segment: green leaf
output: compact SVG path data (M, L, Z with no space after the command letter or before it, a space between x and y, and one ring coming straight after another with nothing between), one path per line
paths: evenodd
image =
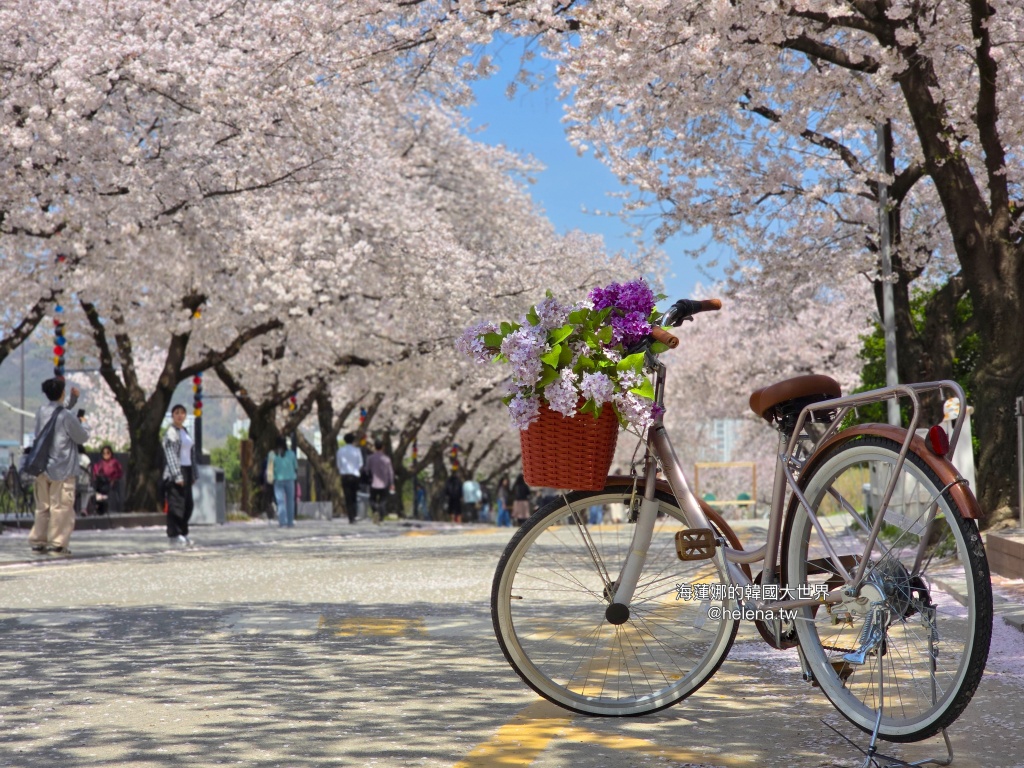
M486 347L493 349L500 349L502 343L504 338L501 334L492 332L484 334L483 341Z
M660 354L666 352L671 348L667 345L661 342L653 342L650 346L650 351L655 354Z
M654 399L655 394L653 385L649 379L645 379L641 385L630 390L633 393L648 399Z
M596 333L597 338L604 344L610 344L612 340L613 330L610 326L605 326Z
M540 320L536 312L536 307L532 306L526 315L527 319L531 326L536 326L540 324Z
M597 413L598 407L592 398L587 400L585 404L579 409L579 414L592 413Z
M581 356L577 362L574 370L577 374L583 371L592 371L596 369L596 363L589 357L585 356Z
M556 344L546 353L540 356L542 362L554 368L558 366L562 347L560 344Z
M570 336L575 331L575 325L567 324L557 329L550 331L548 335L548 342L553 345L558 344Z
M579 309L581 310L576 310L569 314L567 319L567 323L574 325L584 324L588 320L589 310L585 309Z
M536 384L534 389L539 390L556 380L559 375L557 370L551 366L545 365L542 369L542 373L540 378Z
M638 373L642 373L645 355L642 351L628 356L624 358L617 364L616 369L620 371L632 370Z
M561 351L558 362L558 367L562 368L570 365L574 353L569 345L562 345Z
M500 325L500 332L502 336L507 336L514 332L515 329L513 328L512 324L504 320Z

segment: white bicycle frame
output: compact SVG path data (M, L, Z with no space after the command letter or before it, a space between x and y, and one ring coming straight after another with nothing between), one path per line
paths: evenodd
M754 584L739 565L764 562L761 584L777 584L776 557L767 558L767 554L778 552L783 523L787 488L797 497L815 528L829 556L846 583L823 596L770 601L749 601L747 608L779 614L800 607L843 602L847 589L857 587L865 577L865 570L919 422L920 393L948 389L965 404L964 390L955 382L946 380L908 385L899 385L813 403L803 408L790 438L780 438L766 542L754 550L736 550L720 539L714 555L734 586L749 587ZM832 423L814 443L807 456L812 457L838 429L847 414L858 407L887 400L908 398L912 405L911 418L902 447L873 524L868 527L847 504L846 510L854 515L870 533L855 573L849 573L834 550L821 524L798 485L799 470L805 462L796 457L804 426L815 411L835 411ZM689 527L693 529L713 529L690 487L660 417L648 430L643 487L644 492L628 554L615 585L613 603L629 606L644 566L659 507L656 497L656 485L659 463ZM649 355L648 363L655 371L655 403L664 404L665 366ZM950 439L949 455L953 454L966 414L966 408L962 408ZM938 496L928 504L933 515ZM580 525L585 537L590 537Z

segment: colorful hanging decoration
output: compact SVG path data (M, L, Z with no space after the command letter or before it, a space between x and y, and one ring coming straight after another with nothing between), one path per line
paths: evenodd
M66 342L64 318L64 308L59 304L55 306L53 322L54 324L54 342L53 353L54 375L58 377L63 377L65 372Z
M367 443L367 438L363 427L368 415L367 409L365 407L361 407L359 412L360 438L360 446L365 446Z
M450 455L451 467L453 471L457 471L460 467L459 468L458 456L460 448L457 443L453 444L450 450Z
M192 380L194 397L193 398L193 414L196 418L200 418L202 415L203 402L202 404L202 374L200 373L194 376Z
M297 396L293 394L289 399L288 404L288 410L293 413L297 408Z
M412 445L412 460L414 464L418 459L418 445L415 439Z

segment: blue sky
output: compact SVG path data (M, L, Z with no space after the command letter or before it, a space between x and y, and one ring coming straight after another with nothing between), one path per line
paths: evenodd
M624 189L618 179L598 160L589 154L580 157L566 140L561 120L563 112L554 83L549 81L536 91L520 86L511 100L506 96L506 87L518 69L521 43L505 41L488 49L501 70L495 76L474 85L477 103L464 111L475 130L472 137L489 144L501 144L518 153L531 155L546 167L532 187L532 195L561 232L576 229L603 235L609 251L634 249L628 226L616 217L596 215L587 211L615 211L619 201L608 194ZM704 241L675 237L661 247L670 258L665 293L672 298L690 297L697 282L707 285L713 280L700 272L700 264L681 252L687 243L700 244ZM538 59L532 66L542 66Z

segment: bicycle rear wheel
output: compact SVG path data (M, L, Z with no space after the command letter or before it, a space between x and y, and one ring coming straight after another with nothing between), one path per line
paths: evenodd
M803 608L797 613L796 628L801 649L817 683L839 712L863 731L872 732L880 711L879 737L904 743L928 738L953 722L967 706L982 676L991 636L992 600L987 561L975 524L965 519L953 498L921 457L910 452L902 468L879 535L871 551L860 588L838 605ZM842 444L828 451L808 477L800 479L804 491L841 563L852 575L865 552L867 535L897 462L901 445L883 437L869 437ZM784 540L785 585L794 592L830 591L846 586L803 506L796 506Z
M615 626L604 615L609 603L605 581L615 581L628 553L635 526L626 523L585 525L589 506L629 505L631 485L594 492L573 493L546 506L527 522L511 540L498 565L492 588L492 618L496 635L506 659L524 682L543 697L577 713L608 716L637 716L669 707L694 692L715 673L730 648L738 625L728 612L736 608L736 601L725 596L678 600L680 587L702 593L713 584L729 584L714 560L684 562L677 559L674 532L688 527L672 496L659 494L660 509L644 567L625 623Z

